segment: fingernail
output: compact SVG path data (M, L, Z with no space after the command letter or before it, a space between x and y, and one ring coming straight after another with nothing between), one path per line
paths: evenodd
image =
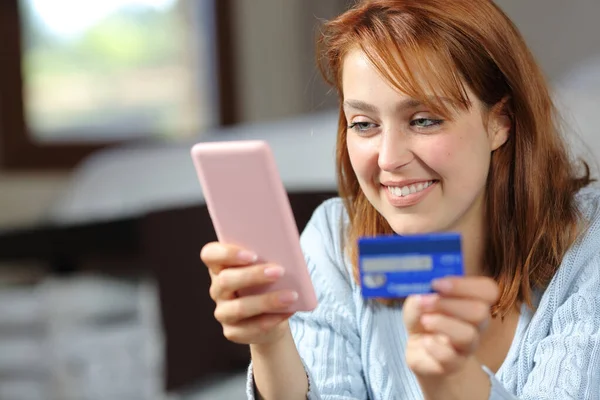
M424 345L431 348L432 347L435 345L435 341L433 337L431 336L425 336L423 340Z
M450 345L450 339L445 335L438 335L438 341L443 345Z
M298 298L298 293L296 292L286 292L281 294L279 298L282 304L290 304L295 302Z
M430 326L433 320L433 316L429 315L423 315L421 318L421 324L426 328Z
M258 258L256 254L252 252L244 250L243 250L238 253L237 257L239 261L251 263L255 262Z
M452 282L446 279L437 279L432 282L432 288L437 291L446 292L450 291L452 288Z
M419 298L419 304L422 309L428 309L432 307L435 303L437 299L438 298L434 295L420 295Z
M265 267L264 273L267 277L272 278L278 278L283 276L285 272L284 268L280 266L270 266L266 268Z

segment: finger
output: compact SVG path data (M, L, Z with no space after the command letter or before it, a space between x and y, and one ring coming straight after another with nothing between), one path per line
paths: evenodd
M283 267L277 265L267 264L263 264L255 266L250 266L242 268L228 268L224 269L217 275L213 279L213 283L210 289L210 294L214 301L221 299L230 299L235 297L235 292L239 290L273 283L283 276L285 271Z
M263 314L283 312L298 299L298 293L291 291L285 290L256 295L246 296L225 301L218 302L215 311L215 317L221 324L236 324L246 319L254 317Z
M448 337L453 347L459 352L465 354L471 354L477 348L479 341L479 331L472 325L467 323L445 315L439 314L426 314L421 317L421 323L427 332L444 335Z
M236 324L228 325L223 325L223 333L226 338L231 341L242 344L250 344L256 342L258 338L262 338L269 334L277 325L290 318L294 314L290 313L283 313L281 314L265 314L242 321Z
M491 316L491 309L488 305L480 301L452 298L446 298L435 294L433 295L427 295L419 296L419 304L422 311L426 313L440 313L469 323L476 327L482 331L486 328Z
M434 359L445 373L456 371L462 364L466 357L463 355L458 353L453 347L448 336L437 334L435 335L425 335L423 338L423 345L430 357Z
M419 322L420 318L423 314L420 305L420 296L414 295L406 298L404 302L402 307L403 317L404 324L408 332L415 332L419 331L420 324Z
M429 353L423 342L423 338L430 335L418 335L408 340L406 351L406 362L410 369L417 375L425 377L435 377L443 375L445 372L442 365Z
M249 250L243 249L237 246L216 242L212 242L205 245L202 249L200 255L201 259L211 271L217 273L225 267L231 267L249 265L257 261L257 255Z
M479 299L490 305L494 305L497 301L499 296L499 289L497 284L492 278L477 276L469 277L451 277L439 279L432 282L433 289L444 296Z

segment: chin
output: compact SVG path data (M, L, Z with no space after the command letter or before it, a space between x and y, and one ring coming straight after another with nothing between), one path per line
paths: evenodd
M417 221L412 218L398 218L397 216L393 218L386 219L395 233L399 235L425 234L437 232L440 232L444 230L440 225L431 223L430 221Z

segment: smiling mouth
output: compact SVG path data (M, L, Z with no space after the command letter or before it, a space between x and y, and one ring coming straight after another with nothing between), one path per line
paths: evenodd
M383 186L388 190L391 195L398 197L404 197L421 192L428 188L437 182L436 180L430 180L430 181L409 185L403 187Z

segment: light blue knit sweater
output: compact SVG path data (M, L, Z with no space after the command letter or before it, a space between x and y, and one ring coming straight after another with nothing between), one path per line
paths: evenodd
M360 289L351 277L351 267L342 249L343 221L346 217L341 199L331 199L317 209L301 237L301 242L320 305L312 312L295 314L290 321L294 338L309 378L309 399L411 400L423 398L419 385L405 362L406 331L403 325L401 308L392 308L365 302L361 296ZM558 272L545 292L537 299L538 307L535 314L523 307L513 343L501 368L495 375L484 367L492 382L491 399L568 400L600 399L600 190L587 188L577 195L577 200L583 214L591 224L566 254ZM252 366L250 365L247 390L249 399L253 398Z

